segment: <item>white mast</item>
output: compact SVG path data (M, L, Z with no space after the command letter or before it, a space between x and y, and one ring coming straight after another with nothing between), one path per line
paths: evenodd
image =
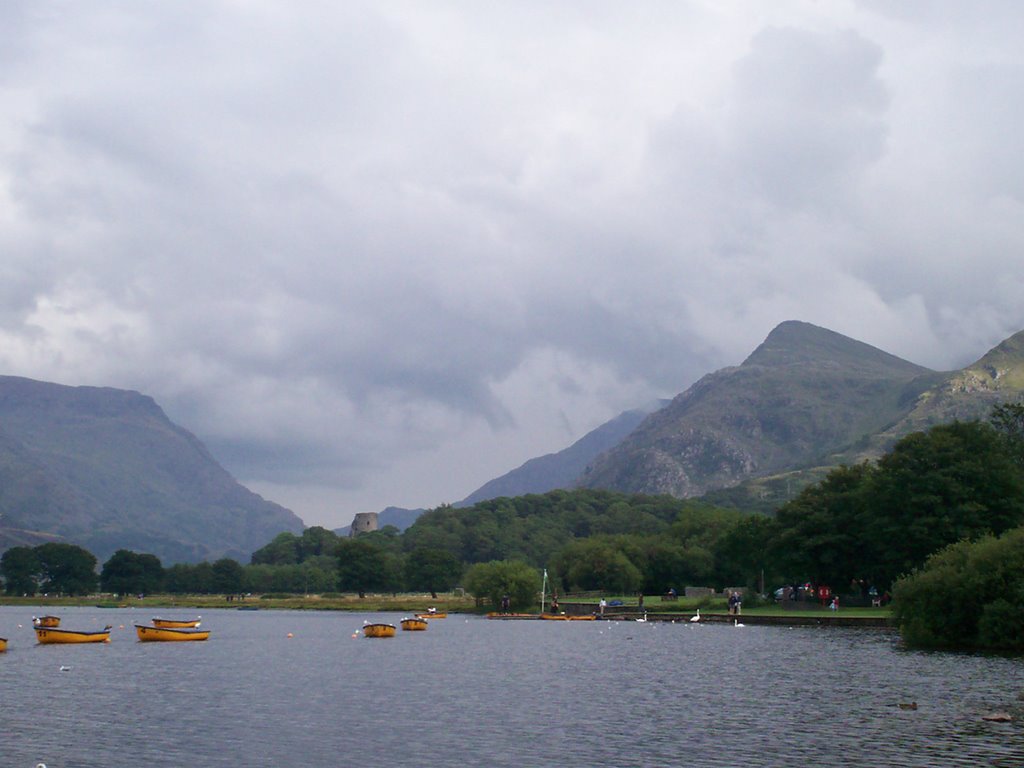
M540 611L542 615L544 612L545 601L546 591L546 587L548 579L548 574L546 568L543 571L542 590Z

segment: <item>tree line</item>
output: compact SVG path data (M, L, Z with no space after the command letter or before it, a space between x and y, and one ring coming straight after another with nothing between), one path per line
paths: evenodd
M122 593L354 592L445 591L460 584L479 596L508 595L521 606L535 600L542 568L548 571L553 592L600 591L609 594L661 594L690 585L761 589L793 582L827 584L837 593L874 586L879 592L891 589L913 602L912 578L926 567L927 559L950 545L1004 535L1024 524L1024 404L996 406L988 420L939 425L900 439L880 460L836 468L770 515L744 513L692 500L584 489L489 500L461 510L446 504L426 512L404 534L392 527L346 539L318 526L276 536L244 565L229 559L163 568L154 556L119 550L96 573L95 557L71 544L49 544L9 549L0 561L0 571L9 595L55 590L75 595L96 588ZM949 572L951 555L928 566Z

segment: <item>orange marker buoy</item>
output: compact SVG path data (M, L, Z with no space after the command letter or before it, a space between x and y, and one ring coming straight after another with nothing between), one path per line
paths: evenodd
M293 638L293 633L290 632L286 634L288 638Z

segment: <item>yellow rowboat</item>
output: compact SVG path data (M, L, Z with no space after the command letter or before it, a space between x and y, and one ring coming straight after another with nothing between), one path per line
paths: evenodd
M8 642L6 638L0 638L0 652L5 652L7 649L7 642Z
M400 621L402 630L407 631L425 631L428 626L428 621L423 618L417 617L415 618L404 618Z
M201 622L201 617L197 617L196 619L180 620L153 618L152 621L153 626L157 628L174 628L178 629L187 628L196 628L200 626Z
M33 624L36 627L54 628L59 626L61 622L60 617L47 615L49 616L34 617L32 618Z
M396 633L396 625L384 623L367 623L364 623L363 631L366 638L381 638L394 637Z
M572 621L595 621L596 617L593 615L575 615L573 616L566 616L567 620Z
M447 612L436 612L432 613L428 612L414 614L416 618L425 619L442 619L447 618Z
M546 620L567 621L569 617L563 614L551 614L543 613L538 616L542 620Z
M135 628L140 642L192 641L204 641L208 639L210 634L210 630L200 630L192 628L151 627L136 624Z
M109 642L111 626L107 625L103 630L95 631L76 631L51 627L47 628L37 626L35 630L38 642L42 644L73 644Z

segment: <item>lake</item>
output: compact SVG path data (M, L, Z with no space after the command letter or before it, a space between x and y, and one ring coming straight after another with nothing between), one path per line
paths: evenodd
M359 765L466 766L1018 766L1024 763L1024 665L1021 659L905 651L889 630L604 622L493 621L456 615L431 622L427 632L401 632L391 639L362 638L363 619L397 623L403 615L216 610L203 613L203 628L213 630L209 642L138 644L133 627L155 616L190 618L189 610L60 608L64 628L114 628L109 645L38 646L31 628L32 608L0 606L0 635L9 639L9 653L0 654L0 764L6 768L112 766L302 766L314 768ZM1015 715L1012 723L986 722L980 716L997 709ZM901 710L899 703L912 701L917 710Z

